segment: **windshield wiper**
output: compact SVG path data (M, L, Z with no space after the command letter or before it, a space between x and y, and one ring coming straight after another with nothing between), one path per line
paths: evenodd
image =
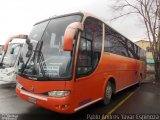
M32 54L27 61L25 65L23 70L22 70L21 74L23 74L28 64L28 63L31 59L31 57L34 64L33 66L35 67L31 70L37 73L38 67L40 68L40 70L42 74L45 79L49 80L49 77L47 77L44 69L44 66L46 66L44 59L43 54L41 51L43 45L43 41L38 41L37 46L36 44L36 49L34 50ZM39 62L39 66L38 66L37 62L38 64Z
M46 74L45 70L44 69L45 66L46 68L46 64L44 59L43 54L41 50L42 50L43 42L44 41L39 41L36 48L34 59L36 58L37 59L36 62L38 62L40 67L40 69L44 78L47 78L45 79L49 80L49 78ZM35 62L34 63L35 65Z
M27 51L26 57L30 57L27 59L26 63L24 63L23 56L21 60L22 61L22 66L23 66L22 70L20 71L22 75L24 72L25 69L26 69L27 65L33 55L33 52L32 53L30 51L32 51L33 50L33 45L31 44L30 39L28 38L26 39L26 44L28 44L28 51ZM30 52L30 55L29 52ZM30 46L29 45L30 45ZM25 65L24 65L25 64Z
M31 55L26 62L25 64L25 66L23 61L22 65L23 63L22 67L24 64L23 70L22 68L21 73L22 74L23 74L25 69L26 69L27 65L30 60L32 56L33 55ZM33 54L33 53L32 52L32 54Z

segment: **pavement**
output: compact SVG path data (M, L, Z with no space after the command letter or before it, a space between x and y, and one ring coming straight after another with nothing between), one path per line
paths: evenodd
M119 108L112 114L159 114L160 116L160 84L155 83L151 82L152 83L145 83L135 90L134 94Z

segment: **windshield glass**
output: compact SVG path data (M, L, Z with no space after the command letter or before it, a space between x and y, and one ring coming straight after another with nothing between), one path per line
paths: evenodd
M41 23L40 23L36 25L34 30L30 34L29 38L31 42L29 43L33 43L33 40L36 41L31 53L33 53L34 54L29 54L30 57L26 57L29 48L27 44L24 47L22 58L24 59L23 62L26 63L25 68L21 74L30 77L42 78L42 79L46 78L51 80L52 79L67 78L71 77L72 70L73 56L73 51L63 51L63 43L64 33L67 26L71 23L76 22L80 22L81 20L81 16L79 15L73 15L71 16L67 16L51 19L52 20L46 22L49 24L41 25L45 23L45 22ZM37 31L37 26L41 26L38 33L36 34L33 32Z
M14 43L16 44L10 44L8 45L8 49L6 53L3 57L4 57L3 59L3 63L2 61L4 67L13 67L14 66L20 51L21 46L19 45L21 44L16 43L18 44Z
M22 49L20 60L20 65L21 63L20 67L23 67L24 67L24 66L27 62L35 49L38 42L41 38L46 27L48 23L48 21L46 22L44 22L35 26L34 26L29 35L27 39L25 44L24 45ZM21 71L22 68L20 68Z

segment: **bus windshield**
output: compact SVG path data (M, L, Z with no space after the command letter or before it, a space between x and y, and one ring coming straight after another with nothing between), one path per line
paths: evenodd
M70 23L76 22L80 22L82 18L81 15L69 15L71 16L66 16L54 18L40 23L36 24L30 34L26 43L23 48L22 55L20 62L23 64L20 69L22 71L18 74L28 77L30 79L34 78L34 80L52 80L66 78L70 78L72 75L73 52L74 51L63 51L63 42L64 34L65 30Z
M16 43L18 44L14 43L13 44L9 44L8 47L8 49L6 53L3 57L4 57L3 60L2 65L3 63L3 67L7 68L8 67L13 67L14 66L20 51L20 46L21 48L20 44ZM11 50L15 49L14 50L14 51Z

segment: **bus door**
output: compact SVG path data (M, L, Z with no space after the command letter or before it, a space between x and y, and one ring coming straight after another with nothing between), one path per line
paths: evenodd
M85 19L84 25L84 29L82 33L81 31L81 36L79 42L79 47L77 61L76 71L76 75L75 88L74 88L78 105L80 107L88 103L93 102L93 100L97 99L101 89L97 87L101 87L102 85L102 75L99 74L99 63L101 55L102 47L102 22L101 22L96 19L89 17Z

